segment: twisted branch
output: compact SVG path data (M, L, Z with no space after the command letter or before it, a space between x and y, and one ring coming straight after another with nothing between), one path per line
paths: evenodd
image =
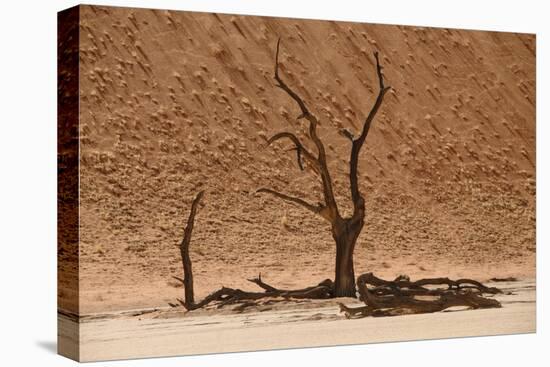
M402 276L393 281L384 280L376 277L371 273L361 274L357 279L357 285L360 297L366 306L358 307L348 307L340 302L340 311L345 313L346 317L385 316L392 316L406 314L429 313L442 311L451 307L460 306L467 307L471 309L488 308L498 308L502 306L497 300L483 297L484 293L493 294L501 293L500 289L488 287L474 280L468 279L451 280L447 278L428 278L412 282L406 277ZM429 300L415 298L419 296L430 296L435 299ZM446 289L432 287L438 285L447 285ZM370 290L368 285L374 286Z
M264 289L264 292L253 292L225 287L213 292L197 303L190 303L177 298L177 301L189 311L204 307L213 302L219 302L216 307L221 308L225 306L242 302L245 307L257 305L256 301L267 298L274 298L281 297L286 300L291 299L327 299L333 297L333 284L331 280L326 280L318 284L318 285L296 290L281 290L273 287L265 283L258 278L247 279Z

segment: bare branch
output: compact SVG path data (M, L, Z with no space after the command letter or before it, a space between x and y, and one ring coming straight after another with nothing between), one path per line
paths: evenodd
M279 76L279 61L278 63L280 44L280 36L277 42L276 52L275 69L274 77L278 83L277 86L285 91L298 105L301 111L301 115L297 117L299 119L303 118L307 116L312 116L306 106L303 100L299 97L297 93L292 90Z
M382 72L382 66L380 65L378 52L374 52L374 56L376 60L377 75L379 80L379 92L376 100L363 125L363 128L360 136L353 140L350 162L350 176L351 196L354 203L356 213L360 210L364 210L364 201L359 192L358 179L358 159L359 153L365 141L372 123L383 101L384 96L391 87L386 87L384 84L384 78Z
M274 142L278 140L286 138L290 140L294 143L296 149L297 155L298 164L301 170L303 170L302 155L311 163L316 171L318 171L319 162L304 146L298 138L297 136L292 133L288 132L281 132L276 134L267 140L268 146Z
M192 271L192 265L189 253L189 249L194 223L194 219L198 210L198 206L204 194L204 191L200 191L193 200L190 213L188 218L187 225L184 231L184 236L180 246L180 250L184 273L184 277L183 281L185 294L185 304L190 305L194 304L193 276Z
M243 302L250 306L258 304L251 301L258 301L262 299L281 297L288 299L292 298L297 299L325 299L333 297L333 284L331 280L326 280L318 284L318 285L296 290L280 290L270 286L262 282L262 286L252 279L251 281L263 288L264 292L254 292L244 291L240 289L236 289L224 287L211 293L199 302L190 304L179 299L177 299L180 304L184 306L187 310L195 310L205 306L213 302L219 302L216 308L221 308L227 305ZM237 311L242 307L238 306Z
M184 279L176 276L172 276L172 279L173 277L176 281L177 280L183 284L185 284L185 283Z
M279 291L278 289L262 281L261 274L260 272L257 278L253 278L247 279L249 281L257 285L261 288L268 292L272 292Z
M319 214L323 208L322 206L318 205L314 205L309 203L302 199L284 194L271 189L265 188L261 188L256 191L258 193L268 193L280 198L286 201L295 203L300 205L316 214Z
M304 168L303 163L301 157L301 152L300 148L296 147L292 147L294 148L291 148L287 151L296 151L297 157L297 162L299 167L301 171L304 171Z
M275 74L274 76L277 82L277 86L285 91L298 105L301 111L301 115L297 119L306 118L309 122L309 134L318 151L318 156L316 160L318 163L319 171L322 181L325 203L330 213L328 213L331 218L339 218L338 207L334 196L331 177L327 165L325 148L317 133L316 129L319 122L315 116L309 111L301 97L286 84L279 76L279 63L280 37L277 42L275 61Z

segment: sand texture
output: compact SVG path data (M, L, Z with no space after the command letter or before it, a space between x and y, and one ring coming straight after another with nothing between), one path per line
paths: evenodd
M535 332L535 285L533 281L503 283L496 284L508 294L497 296L504 308L472 311L454 310L432 314L347 320L339 313L335 301L309 301L253 310L238 314L216 310L203 310L184 314L173 310L151 310L137 317L138 312L87 315L81 320L80 331L82 335L80 354L81 361L180 355L304 347L427 339ZM62 325L72 323L68 317L60 316Z

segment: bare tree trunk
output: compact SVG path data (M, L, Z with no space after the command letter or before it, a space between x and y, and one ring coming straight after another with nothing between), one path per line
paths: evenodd
M353 249L355 244L345 238L338 239L334 239L337 241L336 252L335 279L335 297L355 297L356 290L355 283L355 279L353 263Z
M198 206L205 192L200 191L193 200L186 227L184 231L184 236L180 246L180 250L184 274L183 285L184 283L185 298L184 303L189 309L194 303L193 274L192 269L192 263L189 254L189 247L192 235L194 224L194 219L198 209Z
M332 228L333 237L336 243L335 285L334 293L336 297L355 297L356 293L355 278L353 262L353 256L356 243L363 226L363 217L351 218L336 221Z

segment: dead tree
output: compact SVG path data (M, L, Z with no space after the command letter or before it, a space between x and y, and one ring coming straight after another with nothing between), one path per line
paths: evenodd
M388 316L409 313L439 312L453 306L465 306L471 308L488 308L501 306L497 300L483 297L484 294L495 294L501 292L495 288L489 288L478 282L470 279L462 279L455 281L445 278L422 279L412 283L407 276L401 276L393 281L387 281L377 278L371 273L363 274L358 277L356 286L353 264L353 254L356 242L364 225L365 201L359 189L358 178L358 163L360 151L365 142L372 123L383 101L384 96L390 87L385 86L378 53L374 52L379 89L375 103L364 121L360 135L356 137L346 129L343 133L351 141L350 166L350 194L353 205L353 213L347 217L341 217L335 198L324 145L317 133L318 120L307 108L304 102L279 76L279 40L277 44L275 60L275 78L278 87L287 93L297 104L301 112L297 119L306 119L309 123L309 138L314 142L316 153L310 152L295 134L288 132L281 132L268 139L268 145L284 138L293 143L297 156L298 166L303 170L305 161L320 177L323 190L323 203L312 204L300 198L292 196L267 188L260 188L257 192L270 194L281 199L301 206L328 221L336 244L335 281L328 279L316 285L296 290L285 290L276 288L264 282L260 276L248 280L264 290L260 292L251 292L238 289L223 287L211 293L199 302L195 302L194 297L192 265L189 250L195 217L204 192L199 192L193 201L180 249L184 274L184 278L173 277L183 283L185 299L178 302L188 310L198 309L216 301L218 307L239 303L238 309L242 310L268 297L269 301L295 299L323 299L337 297L354 297L357 289L365 306L361 307L350 307L340 304L340 309L347 317L380 316ZM416 297L432 297L426 299ZM447 288L436 287L443 285Z
M312 204L300 198L291 196L268 188L260 188L257 192L270 194L288 202L295 203L320 216L330 224L332 236L336 244L336 255L334 289L334 296L339 297L355 297L356 290L353 257L355 246L364 224L365 210L365 201L360 191L358 181L358 168L359 154L364 144L373 121L383 101L385 95L390 88L384 84L384 79L379 59L378 52L374 52L379 88L376 100L365 120L360 134L356 137L346 129L341 132L351 141L351 150L349 164L350 193L353 204L353 213L348 217L341 217L335 198L331 176L328 168L325 147L317 132L318 120L309 110L300 96L286 84L279 74L279 58L280 38L276 48L274 77L277 83L276 85L289 95L297 104L301 112L297 119L306 119L309 124L309 137L315 146L315 153L309 151L296 135L290 132L281 132L268 139L268 145L282 139L287 139L294 144L300 169L304 170L303 161L307 162L320 177L323 190L323 203Z
M184 275L185 278L173 277L184 285L184 300L178 299L178 302L188 310L194 310L205 306L212 302L219 301L218 308L229 304L242 303L241 308L252 305L255 305L258 300L266 298L281 298L284 300L291 298L298 299L323 299L332 297L333 282L329 279L325 280L318 285L296 290L286 290L278 289L264 282L261 278L261 273L257 278L247 279L264 290L263 292L250 292L226 287L222 287L218 290L210 294L199 302L195 302L194 295L192 264L189 251L195 219L199 204L205 192L202 191L197 194L192 203L190 212L184 232L183 238L180 244L180 251Z

